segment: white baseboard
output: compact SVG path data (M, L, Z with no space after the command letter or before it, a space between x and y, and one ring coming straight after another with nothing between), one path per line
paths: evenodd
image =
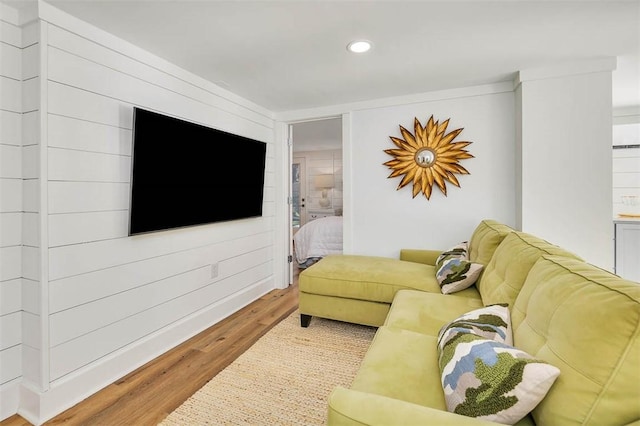
M17 398L14 394L19 394L18 414L35 425L39 425L78 403L122 377L232 314L275 288L272 278L244 289L222 300L211 306L142 339L137 342L59 380L52 382L50 388L45 392L33 389L24 383L20 386L15 386L21 391L13 390L9 398ZM2 398L4 411L5 397L3 389Z
M17 413L20 397L20 390L21 378L18 378L0 386L0 422Z

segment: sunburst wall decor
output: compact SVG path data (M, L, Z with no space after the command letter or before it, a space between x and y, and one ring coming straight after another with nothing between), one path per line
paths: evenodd
M387 178L392 178L404 175L396 190L398 190L413 181L413 199L421 192L429 199L432 193L434 182L444 195L447 196L446 180L457 187L461 187L455 174L470 174L458 161L475 157L463 149L472 143L467 141L452 142L464 128L457 129L445 134L450 118L441 123L434 121L433 114L423 128L418 119L414 120L414 135L402 126L399 126L403 139L391 136L389 137L398 149L388 149L383 151L395 158L384 163L393 171Z

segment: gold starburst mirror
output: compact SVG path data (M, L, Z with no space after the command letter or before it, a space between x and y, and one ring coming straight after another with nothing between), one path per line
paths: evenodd
M392 178L404 175L397 188L399 190L413 181L413 199L421 192L429 199L432 193L434 182L444 195L447 195L446 180L457 187L461 187L455 174L470 174L458 161L475 157L463 149L472 143L467 141L452 142L462 132L463 128L446 133L450 118L440 124L431 117L423 128L418 119L414 119L414 134L400 125L400 131L403 139L390 136L391 141L396 145L397 149L388 149L383 151L395 158L384 163L393 171L387 178Z

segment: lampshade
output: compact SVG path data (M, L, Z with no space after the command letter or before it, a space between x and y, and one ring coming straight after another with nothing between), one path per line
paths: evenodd
M334 178L333 174L322 174L320 175L316 175L314 179L314 184L316 188L333 188L334 186Z

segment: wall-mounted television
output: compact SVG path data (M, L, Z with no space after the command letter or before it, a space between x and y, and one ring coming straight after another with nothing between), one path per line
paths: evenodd
M257 217L262 215L266 153L266 143L136 107L133 109L133 138L129 233L130 235L217 222Z

